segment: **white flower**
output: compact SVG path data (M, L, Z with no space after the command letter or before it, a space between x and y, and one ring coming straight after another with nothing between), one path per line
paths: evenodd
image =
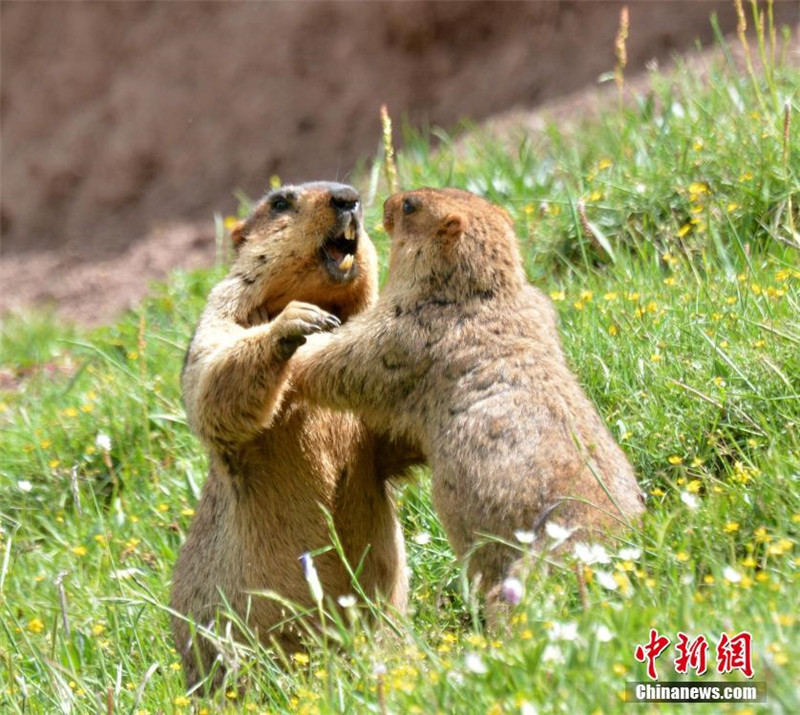
M515 538L522 544L528 545L533 543L535 539L535 535L533 531L517 530L514 533Z
M104 452L110 452L112 445L111 438L106 434L100 431L95 438L95 444L96 448Z
M681 492L680 497L681 500L686 506L689 510L693 511L697 509L699 505L699 501L694 495L689 492L685 490Z
M425 545L431 542L431 537L430 533L424 531L416 534L412 537L413 542L419 545Z
M338 604L343 608L350 608L356 605L356 597L350 593L345 595L340 595L337 600Z
M573 551L574 556L580 561L588 565L599 563L605 564L610 562L610 556L602 545L594 543L588 545L582 542L575 544Z
M568 539L575 530L561 526L555 522L548 521L545 526L545 531L549 537L553 540L552 548L555 548Z
M595 634L598 641L603 643L611 641L615 636L604 624L599 624L595 630Z
M376 663L373 668L372 673L376 676L384 676L387 672L387 668L385 664L381 663Z
M299 558L303 566L304 576L309 586L310 591L317 604L321 604L323 597L323 590L312 558L310 554L307 552L302 554Z
M626 547L619 550L617 555L621 560L628 561L636 561L641 557L642 551L640 548L634 547Z
M508 577L502 582L501 589L501 596L506 602L512 605L516 605L520 603L524 591L524 587L520 580L514 577Z
M32 489L32 483L28 480L20 480L17 484L18 488L22 491L26 493L30 492Z
M538 711L536 707L527 701L523 701L520 705L520 715L538 715Z
M601 570L595 570L594 575L601 586L608 590L614 591L618 589L618 584L611 573Z
M562 650L558 645L548 644L544 649L542 653L542 662L549 662L558 664L562 664L566 661Z
M732 583L737 583L741 581L742 577L736 570L729 566L726 566L723 570L722 574L724 579Z
M564 623L554 622L548 627L549 639L552 641L573 641L577 639L578 635L576 622L568 622Z
M470 652L465 655L465 666L467 670L475 674L481 675L486 673L488 669L479 653Z

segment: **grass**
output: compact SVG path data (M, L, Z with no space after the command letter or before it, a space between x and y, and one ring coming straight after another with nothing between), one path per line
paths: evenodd
M610 108L593 121L557 127L520 140L413 135L397 158L401 185L456 185L478 191L506 206L516 221L530 279L551 295L561 315L563 339L571 364L635 466L649 504L643 527L612 551L610 564L574 564L531 578L504 634L486 633L430 503L427 475L402 488L399 498L413 576L410 614L374 630L354 610L350 627L331 619L326 644L280 670L259 647L227 645L252 689L241 695L229 685L213 699L187 698L168 624L168 582L206 472L206 457L184 422L178 383L182 355L206 294L224 269L175 274L135 310L108 327L88 332L34 314L10 317L2 324L1 362L19 384L0 393L0 705L3 712L216 712L225 707L263 712L622 712L625 682L647 678L632 652L654 627L674 643L657 662L660 678L670 680L678 632L706 636L710 642L708 679L717 679L715 647L720 634L752 633L754 680L767 682L769 711L799 711L800 649L797 597L800 586L800 269L796 232L800 226L800 76L776 60L761 76L739 70L724 53L701 79L686 69L651 77L651 91L624 107ZM378 201L368 209L368 225L385 261L386 245Z

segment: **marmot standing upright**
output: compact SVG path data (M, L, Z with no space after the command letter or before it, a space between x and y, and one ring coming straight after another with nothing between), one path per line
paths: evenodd
M314 605L298 557L331 544L323 507L330 513L347 558L354 568L360 564L360 584L368 595L384 595L398 610L405 607L407 584L404 546L387 478L405 470L407 453L369 431L355 415L314 406L287 392L291 356L311 332L328 329L370 305L376 297L377 263L374 247L363 229L358 192L350 186L323 182L281 188L268 194L232 233L236 253L229 273L211 292L187 352L182 378L185 406L190 425L210 451L210 470L191 528L176 564L170 606L205 628L213 624L223 596L266 644L273 640L290 651L298 646L296 630L277 626L286 615L277 601L250 593L267 589L304 606ZM173 630L190 686L209 673L216 655L213 645L199 634L193 643L186 618L174 617ZM324 592L334 598L354 591L349 575L336 553L330 550L314 559Z
M567 365L558 337L556 315L547 297L526 283L512 222L506 212L474 194L454 189L422 189L392 196L384 205L384 224L392 239L388 278L377 304L332 333L313 337L293 358L295 384L306 397L332 407L355 410L373 429L386 429L418 446L433 468L433 503L458 557L469 555L469 571L487 591L500 585L519 553L494 541L473 549L480 537L489 535L513 542L515 530L541 530L548 520L577 529L583 538L629 523L644 511L641 494L631 467Z

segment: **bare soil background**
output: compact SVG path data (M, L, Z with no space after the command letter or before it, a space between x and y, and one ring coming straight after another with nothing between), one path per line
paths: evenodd
M406 117L411 124L451 126L464 117L481 120L514 108L530 108L565 94L553 111L565 117L579 113L594 101L596 78L613 66L613 42L622 2L140 2L118 3L10 2L0 2L0 127L2 134L0 165L0 312L51 303L60 315L88 325L106 320L142 297L150 280L163 278L171 268L209 265L214 259L213 214L234 212L236 188L257 197L275 173L287 182L321 178L351 179L356 161L374 153L379 140L378 107L385 101L396 121ZM734 28L732 2L630 2L629 72L711 37L709 14L717 11L723 29ZM784 1L775 8L779 21L797 21L798 3Z

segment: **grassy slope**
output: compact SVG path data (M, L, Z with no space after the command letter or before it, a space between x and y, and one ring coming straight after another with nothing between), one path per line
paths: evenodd
M399 160L405 186L454 184L478 190L508 207L516 219L531 279L551 294L561 314L564 343L572 365L631 459L650 498L644 528L629 540L643 555L580 569L586 583L583 598L572 567L531 579L502 643L483 633L429 503L427 478L403 489L400 499L413 571L412 613L396 623L401 637L333 626L329 639L343 641L343 649L318 649L309 662L295 662L287 673L276 672L263 653L241 663L259 693L237 698L232 690L209 702L186 700L165 610L170 575L205 473L206 459L184 422L177 384L182 354L206 293L221 271L174 275L167 286L157 286L138 312L90 335L67 329L55 321L26 316L5 321L1 344L3 366L67 365L77 369L72 377L32 370L20 390L0 394L0 710L97 712L113 700L115 712L216 711L221 703L261 711L388 711L518 712L533 705L542 710L621 710L624 683L645 676L631 652L653 626L674 640L678 631L707 635L713 647L720 632L752 631L756 680L767 680L771 709L799 710L800 640L796 607L800 570L800 464L797 427L800 416L800 264L797 251L782 243L800 223L800 77L778 65L757 85L724 62L701 81L680 70L674 77L652 76L652 94L622 111L609 111L593 124L501 144L486 138L441 146L434 155L426 138L417 138ZM615 261L580 228L576 199L586 201L588 219L611 246ZM386 251L377 202L367 214L375 241ZM793 119L788 147L784 140L784 101L790 101ZM663 678L672 675L671 651L657 662ZM110 453L95 445L98 432L111 437ZM67 625L61 614L59 587L66 600ZM576 634L552 625L575 622Z

